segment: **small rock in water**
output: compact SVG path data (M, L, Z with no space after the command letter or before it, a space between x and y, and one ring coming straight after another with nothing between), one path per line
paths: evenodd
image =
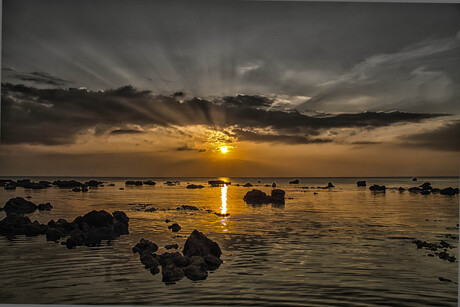
M157 251L158 249L158 245L153 242L150 241L143 238L141 238L141 239L132 249L133 253L137 253L141 254L145 252L153 253Z
M297 179L290 181L289 184L299 184L300 180L298 179Z
M190 184L185 187L188 189L201 189L205 187L202 185Z
M242 186L244 187L252 187L253 185L251 183L247 183Z
M165 249L169 250L170 249L178 249L179 245L178 247L178 244L171 244L169 245L165 245Z
M383 185L381 186L379 185L376 184L372 185L370 188L369 186L369 190L374 191L385 191L386 189L387 188Z
M174 232L178 232L181 228L181 226L179 224L175 223L173 224L167 227L169 228L167 229L171 229L173 233Z
M357 181L357 186L360 187L365 187L366 185L366 181Z
M53 207L48 201L47 203L39 204L38 206L38 210L41 211L50 211Z

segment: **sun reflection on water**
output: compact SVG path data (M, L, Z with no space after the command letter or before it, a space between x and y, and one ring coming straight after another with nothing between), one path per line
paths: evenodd
M227 191L228 187L229 186L225 185L221 187L221 213L222 215L226 215L227 213ZM226 216L223 216L221 220L222 224L223 231L227 231L226 226L227 226L226 222L227 218Z

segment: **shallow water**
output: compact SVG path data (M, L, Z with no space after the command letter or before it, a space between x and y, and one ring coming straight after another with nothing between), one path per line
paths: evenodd
M416 249L413 238L434 242L444 240L458 247L458 241L445 237L446 233L458 236L459 196L413 194L389 190L385 193L376 193L356 186L356 180L367 180L367 184L383 184L389 187L412 187L428 181L435 187L458 187L460 178L420 178L416 183L409 178L300 178L300 185L288 185L290 178L228 178L233 184L225 188L209 188L207 181L215 178L153 178L157 186L125 187L123 182L129 178L101 178L117 186L91 189L85 194L55 187L43 190L0 190L0 204L15 196L31 196L36 204L50 201L55 208L49 212L35 212L29 218L45 223L52 219L65 218L69 220L92 210L125 211L130 218L130 233L98 247L78 247L72 250L53 242L47 242L45 236L31 237L19 236L12 240L0 236L0 303L96 304L195 305L336 305L388 305L411 306L417 305L456 306L458 295L458 264L427 256L430 252ZM174 284L161 283L161 273L153 276L145 269L131 249L142 236L160 245L178 243L181 250L187 237L196 228L220 244L224 264L204 281L191 281L185 278ZM250 188L234 185L252 182L259 189L268 192L272 189L263 185L276 182L289 198L284 206L249 206L241 199ZM230 213L229 217L221 217L203 210L196 212L172 210L181 205L191 205L221 213ZM161 210L149 213L135 210L137 203L148 203ZM168 230L165 218L179 223L183 229L176 234ZM331 180L336 187L329 190L300 188L306 186L325 186ZM187 182L206 185L204 189L190 190L185 188ZM164 185L165 180L180 180L181 184L173 187ZM458 259L458 248L447 251ZM453 282L440 282L438 277L449 279ZM35 181L56 178L30 178ZM96 178L71 178L83 181ZM160 247L159 254L166 250Z

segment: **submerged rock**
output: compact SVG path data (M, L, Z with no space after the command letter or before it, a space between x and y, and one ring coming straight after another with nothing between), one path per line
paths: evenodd
M459 194L459 189L457 188L448 187L448 188L441 189L440 192L441 195L454 195Z
M0 235L6 235L4 236L14 237L15 235L38 236L36 235L46 234L47 226L39 223L38 221L31 222L29 218L24 216L20 214L16 214L15 212L10 212L4 219L0 221Z
M205 186L201 185L190 184L185 187L188 189L200 189L205 188L203 187Z
M38 206L31 202L21 197L16 197L9 200L8 200L3 208L4 212L5 210L8 216L9 215L13 213L18 214L24 214L31 213L38 209Z

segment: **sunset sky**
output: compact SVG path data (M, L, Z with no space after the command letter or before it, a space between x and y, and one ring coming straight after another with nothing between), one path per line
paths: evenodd
M335 3L274 1L141 1L93 0L89 1L3 0L0 175L125 176L368 176L458 176L460 162L460 4Z

